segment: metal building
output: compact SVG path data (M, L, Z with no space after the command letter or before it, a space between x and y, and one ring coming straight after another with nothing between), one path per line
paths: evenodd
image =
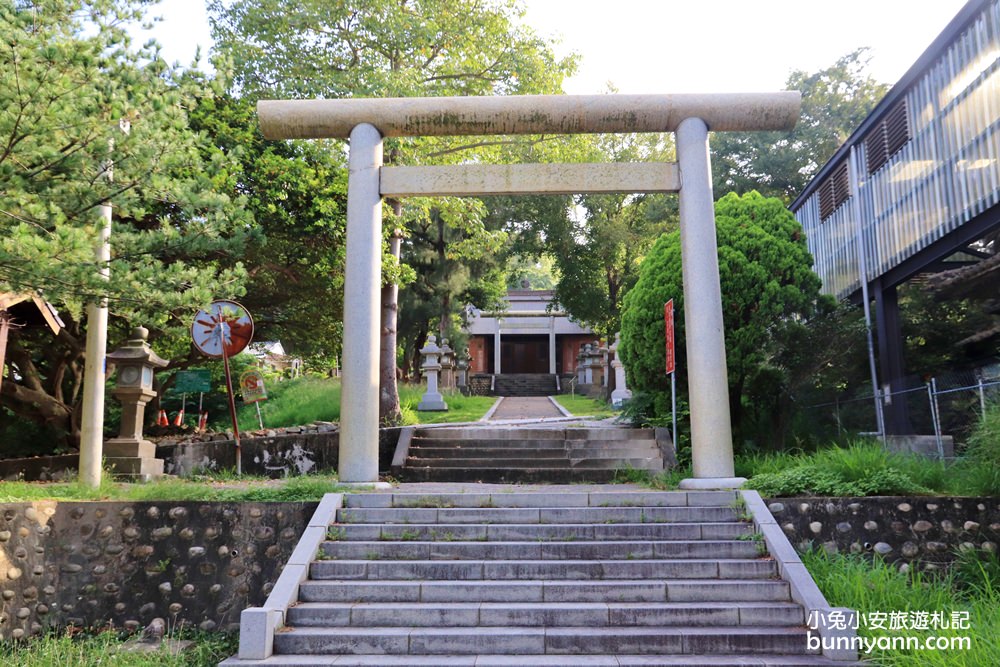
M1000 226L1000 0L970 0L790 206L804 229L826 294L861 301L863 282L875 302L879 352L879 373L884 389L899 392L904 374L896 288L919 273L934 270L957 252L978 252L970 246ZM886 404L886 432L905 433L908 425L903 401Z

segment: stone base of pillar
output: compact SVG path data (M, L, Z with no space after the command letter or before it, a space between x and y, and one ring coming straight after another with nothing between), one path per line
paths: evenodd
M155 458L156 450L156 445L148 440L141 440L122 438L114 438L105 441L103 448L103 455L106 457L126 457Z
M627 389L615 389L611 394L611 400L614 407L621 407L624 402L632 398L632 392Z
M164 476L164 460L148 457L105 457L104 462L112 471L113 476L117 478L125 478L131 481L152 481Z
M419 411L447 411L448 407L440 393L436 393L426 392L423 396L416 409Z
M748 479L741 477L730 477L728 478L688 478L681 481L678 485L681 490L720 490L739 489Z

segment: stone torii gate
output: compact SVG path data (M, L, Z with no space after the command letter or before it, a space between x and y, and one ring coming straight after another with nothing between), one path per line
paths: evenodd
M687 489L734 488L746 480L735 478L721 297L707 132L787 130L795 125L801 104L798 91L756 94L621 95L400 98L258 102L258 116L264 136L269 139L350 138L347 220L343 361L339 475L344 482L377 482L382 197L647 192L679 192L680 217L693 465L693 477L680 483ZM632 133L637 132L675 132L678 163L545 164L382 167L382 137L598 133Z

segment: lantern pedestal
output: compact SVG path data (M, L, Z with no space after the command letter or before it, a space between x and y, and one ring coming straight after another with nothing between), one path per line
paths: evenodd
M153 369L165 367L168 362L157 356L147 345L148 330L138 326L133 332L130 340L121 348L107 355L108 360L114 363L118 372L116 386L112 393L123 404L119 436L106 441L103 447L104 463L111 468L115 476L147 481L163 475L164 461L155 457L157 446L143 437L143 424L146 404L157 395L152 388Z

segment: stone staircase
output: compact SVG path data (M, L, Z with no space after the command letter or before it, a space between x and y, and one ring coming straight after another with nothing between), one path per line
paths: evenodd
M410 442L404 465L393 469L394 475L407 481L547 482L560 483L589 481L600 482L613 480L616 471L628 468L658 472L663 470L663 458L652 429L610 428L472 427L434 428L418 428Z
M776 564L735 506L734 492L566 492L551 493L366 494L348 495L298 590L298 601L286 610L285 624L273 634L273 656L258 660L228 659L221 667L261 665L449 666L715 666L772 665L810 667L847 664L807 653L804 608L791 601L789 584L778 577Z
M550 374L500 374L495 377L494 394L498 396L531 397L538 397L554 395L558 393L557 386L557 376Z

